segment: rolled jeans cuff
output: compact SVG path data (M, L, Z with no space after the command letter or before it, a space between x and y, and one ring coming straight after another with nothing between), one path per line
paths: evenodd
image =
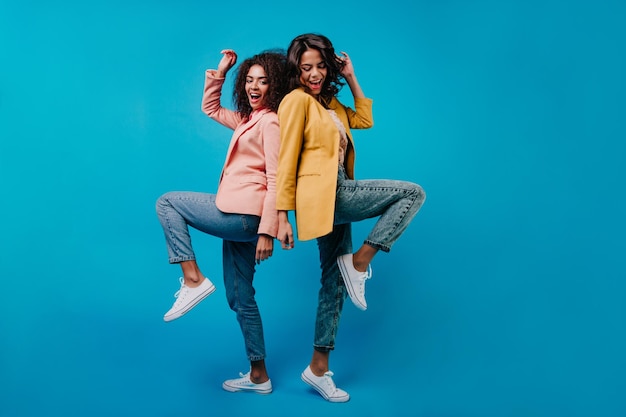
M169 258L169 263L172 264L180 263L186 261L194 261L196 260L195 256L179 256L175 257Z
M364 243L368 245L384 252L390 252L390 248L389 246L377 243L370 240L365 240Z

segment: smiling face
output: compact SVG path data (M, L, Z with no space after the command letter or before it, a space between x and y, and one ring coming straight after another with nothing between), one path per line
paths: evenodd
M300 84L305 87L306 91L313 96L318 97L322 90L322 87L326 78L328 70L320 52L316 49L309 49L302 53L299 66L300 74Z
M264 107L264 103L269 89L269 82L266 74L262 66L255 64L249 70L246 77L245 90L251 107L253 111Z

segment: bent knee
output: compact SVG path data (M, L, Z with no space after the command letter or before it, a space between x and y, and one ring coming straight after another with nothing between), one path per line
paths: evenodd
M173 192L171 191L163 194L156 200L156 205L157 209L160 207L164 206L169 205L169 202L170 198L177 192Z
M417 197L415 198L422 201L425 200L426 196L425 190L418 184L412 183L412 189L411 193Z

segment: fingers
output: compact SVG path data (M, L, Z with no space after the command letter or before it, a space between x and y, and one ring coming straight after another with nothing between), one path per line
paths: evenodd
M293 235L287 234L282 238L284 239L280 239L282 249L287 250L293 249L294 245Z
M340 52L343 55L341 56L337 55L337 59L340 61L345 62L349 61L350 59L349 55L346 52L342 51Z
M226 58L230 59L232 66L237 60L237 56L236 52L232 49L223 49L220 53L224 55Z
M276 239L280 241L282 249L288 250L294 248L294 240L293 229L286 216L284 216L285 212L279 212L279 224L278 233Z
M255 258L256 265L267 259L271 257L273 253L274 242L273 241L273 237L263 234L261 234L258 239L256 247Z
M265 249L263 250L257 250L256 254L255 259L256 264L260 264L263 261L269 259L272 255L274 250L270 249Z

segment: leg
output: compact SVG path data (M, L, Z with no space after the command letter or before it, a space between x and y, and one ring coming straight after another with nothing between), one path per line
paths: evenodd
M224 283L229 306L235 312L244 338L246 353L251 365L250 375L249 377L252 382L258 384L263 383L269 380L264 361L266 355L262 322L260 314L255 298L255 290L253 286L253 280L255 269L256 240L249 242L236 242L223 240L223 257Z
M405 181L389 180L350 180L340 174L336 203L335 218L335 224L349 223L380 216L374 227L365 241L366 245L377 250L390 251L391 247L406 229L421 207L425 199L425 193L419 185ZM358 263L364 263L375 252L363 247L363 253L358 255Z
M221 212L215 204L215 195L195 192L169 192L160 197L157 201L156 206L157 215L164 231L170 263L177 263L188 260L196 260L191 243L188 226L213 236L234 241L250 241L256 235L258 224L247 224L248 216Z
M248 241L256 236L255 224L247 224L243 217L238 214L223 213L215 206L215 195L195 192L170 192L163 195L157 200L156 209L158 217L164 231L170 263L181 263L185 284L192 288L204 277L198 267L192 245L188 227L191 226L200 231L220 238L238 241Z
M349 253L341 254L337 259L349 295L354 304L360 309L364 310L368 307L365 298L365 282L371 275L370 263L379 250L387 252L408 226L423 203L425 196L424 191L419 185L404 181L386 180L368 180L358 181L347 179L344 172L340 169L338 177L338 188L336 201L335 222L339 224L357 221L378 216L380 217L362 246L353 254Z
M316 318L314 341L314 347L317 351L326 352L333 350L344 301L346 297L346 290L340 275L336 259L340 254L352 251L351 224L335 225L331 233L317 239L320 258L320 266L322 271L321 282L321 287L318 294L318 304ZM328 364L319 367L312 363L310 364L316 367L318 373L328 371Z
M351 224L335 225L333 232L328 235L317 239L320 256L320 263L322 271L321 286L318 297L318 303L315 328L314 343L314 351L309 365L302 374L302 380L318 391L327 400L333 402L344 402L349 400L349 395L344 391L336 387L332 378L333 374L329 369L329 359L330 351L334 349L334 344L340 318L346 296L346 291L340 276L336 260L338 255L351 251Z
M188 227L191 226L201 231L218 237L236 240L250 240L255 238L258 221L249 223L243 215L224 213L218 210L215 204L215 195L195 192L171 192L163 195L157 200L156 209L158 217L164 231L170 263L180 263L183 275L180 289L176 295L176 301L173 307L166 313L164 320L170 321L180 317L196 305L215 290L215 286L204 276L198 267L192 245Z

